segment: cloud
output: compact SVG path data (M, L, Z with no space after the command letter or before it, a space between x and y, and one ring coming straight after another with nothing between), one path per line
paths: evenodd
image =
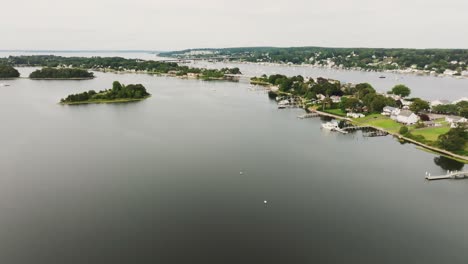
M79 1L61 0L45 0L39 1L18 0L2 3L9 11L4 11L0 17L0 35L2 39L0 49L148 49L165 50L200 47L264 46L336 46L442 48L468 48L468 37L464 33L468 18L465 13L468 8L468 1L460 0L435 1L405 0L384 1L380 0L277 0L273 1L257 0L204 0L190 1L174 0L170 1L138 0L83 0Z

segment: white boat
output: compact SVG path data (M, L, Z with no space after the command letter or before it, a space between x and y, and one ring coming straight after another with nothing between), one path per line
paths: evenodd
M328 122L321 124L322 128L329 130L334 130L339 128L338 123L337 121L330 121L332 122Z
M9 84L0 83L0 87L4 87L9 86Z

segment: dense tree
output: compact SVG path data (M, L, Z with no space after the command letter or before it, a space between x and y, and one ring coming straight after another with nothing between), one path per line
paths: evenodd
M368 83L360 83L355 86L355 90L353 92L357 94L358 99L362 99L363 98L368 94L372 94L376 93L376 90Z
M10 66L6 65L0 65L0 78L16 78L20 76L20 73L14 68Z
M50 68L46 67L39 70L37 70L31 73L29 77L32 78L36 78L59 79L82 78L93 78L94 76L93 72L88 72L87 70L75 68Z
M451 104L448 104L444 105L439 105L432 107L432 111L436 113L445 114L452 114L454 115L458 113L459 111L459 107L456 106L458 105Z
M409 130L407 126L402 126L399 130L399 134L404 135L408 134Z
M468 118L468 107L467 107L460 109L459 114L459 115L463 117Z
M465 127L461 126L456 128L452 128L450 131L445 134L439 136L438 138L438 142L439 146L446 150L453 151L463 150L465 146L468 139L468 132L467 132Z
M428 102L423 100L419 98L415 98L410 106L410 110L416 113L418 113L422 111L430 109L430 106Z
M406 97L410 95L411 91L408 87L402 84L397 84L399 85L394 86L390 92L392 94L398 95L404 97Z
M68 96L67 98L61 99L61 103L67 103L80 102L105 100L126 99L141 99L146 97L150 95L146 90L144 86L140 84L135 84L123 85L116 81L112 84L112 89L101 91L97 93L93 90L77 94L73 94Z
M198 74L200 78L205 79L218 78L224 78L224 74L242 74L238 68L209 69L191 68L187 66L181 66L176 63L149 60L133 59L129 59L118 57L65 57L49 55L34 55L32 56L11 56L8 58L0 59L0 64L16 65L23 66L40 66L49 68L62 66L68 68L95 69L106 71L106 70L121 71L143 71L153 73L166 73L173 72L179 76L185 76L189 73ZM47 74L43 73L42 74L53 76L47 69ZM71 78L79 78L86 77L81 75ZM54 77L36 77L39 78L56 78ZM68 75L63 72L64 75Z
M362 106L362 104L357 98L351 97L342 97L340 104L340 109L344 112L348 110L348 109L353 112L354 112Z
M433 71L441 73L448 69L460 72L467 69L468 61L468 54L467 50L457 49L386 49L364 48L339 48L305 47L279 48L271 47L248 47L246 48L206 49L204 51L213 51L217 57L233 57L244 61L255 62L268 62L283 63L306 64L314 64L320 66L328 66L344 68L354 68L370 70L390 70L414 68L428 72ZM184 50L166 53L163 56L171 56L183 58L187 57L210 58L214 55L208 53L197 55L189 55L191 50Z

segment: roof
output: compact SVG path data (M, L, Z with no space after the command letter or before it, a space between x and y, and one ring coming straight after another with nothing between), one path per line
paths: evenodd
M389 106L385 106L383 109L385 112L385 110L389 111L393 111L397 109L397 108Z
M412 111L408 110L402 110L401 112L400 110L399 116L403 116L408 117L412 115L413 113Z

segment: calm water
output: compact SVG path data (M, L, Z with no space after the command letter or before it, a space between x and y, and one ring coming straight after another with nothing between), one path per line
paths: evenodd
M343 135L321 131L319 119L298 120L299 110L279 110L264 92L252 91L244 83L208 82L134 74L96 73L97 79L84 81L36 81L25 79L1 81L12 85L0 88L0 263L428 263L468 263L468 207L468 180L429 182L424 181L424 173L443 174L448 169L462 169L463 165L419 150L412 144L401 145L391 137L365 138L358 134ZM108 88L114 80L145 85L153 97L140 103L104 105L62 106L56 103L70 93ZM33 69L22 68L25 75Z

